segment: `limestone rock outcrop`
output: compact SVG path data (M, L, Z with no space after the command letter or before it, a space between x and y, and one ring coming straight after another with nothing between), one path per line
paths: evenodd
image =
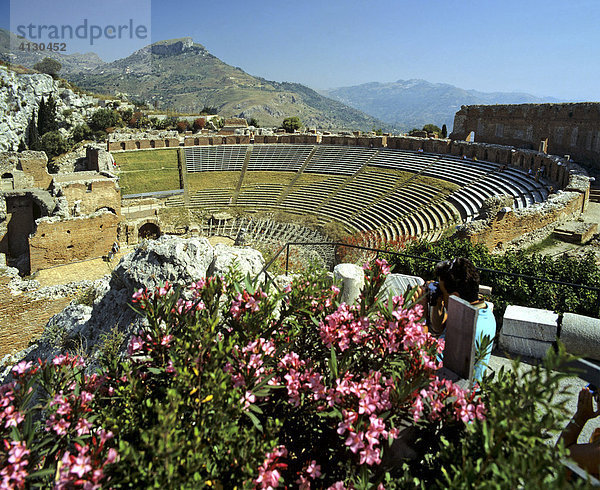
M37 113L38 107L42 97L47 98L51 95L56 102L57 120L60 128L66 132L74 126L81 123L97 109L97 99L90 96L78 94L66 87L61 86L61 82L53 80L51 76L43 74L18 74L4 67L0 67L0 113L2 117L0 121L0 151L16 151L21 141L27 142L26 132L33 115Z
M184 286L208 275L226 273L233 264L243 273L258 274L265 262L259 251L247 248L218 245L213 248L206 238L183 238L164 235L160 239L142 242L135 251L123 257L112 273L93 283L78 303L74 302L61 312L50 319L41 338L32 346L11 358L10 363L24 358L28 360L49 359L65 351L90 356L92 364L99 354L100 350L115 329L125 334L121 349L124 353L130 335L136 332L145 320L130 307L132 294L139 288L153 289L167 281Z

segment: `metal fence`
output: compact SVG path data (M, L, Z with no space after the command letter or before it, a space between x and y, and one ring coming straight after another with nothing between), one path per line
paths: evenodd
M580 303L584 298L586 303L584 311L578 312L591 316L600 317L600 287L573 283L536 276L485 268L478 268L481 275L482 283L492 285L498 293L503 293L508 297L527 296L527 292L541 288L537 292L548 293L548 302L560 303L564 298L564 307L568 308L569 302L576 298ZM285 273L289 274L290 260L290 251L292 247L303 247L326 246L332 247L334 259L333 266L340 262L339 250L350 249L363 251L371 258L384 257L388 259L392 257L430 263L429 275L423 279L433 279L433 272L435 265L441 259L419 256L402 252L394 252L388 250L336 242L289 242L282 246L266 265L260 273L267 273L272 264L284 253L285 259ZM414 275L420 275L411 270L394 270L397 272ZM505 305L500 305L499 312L503 314ZM561 286L561 290L557 290L554 286ZM518 289L521 294L516 294ZM522 306L529 306L527 303ZM569 311L567 308L562 311ZM517 302L512 304L521 304Z

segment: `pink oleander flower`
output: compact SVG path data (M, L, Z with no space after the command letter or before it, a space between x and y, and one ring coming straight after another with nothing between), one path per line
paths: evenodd
M20 411L16 410L14 406L10 405L3 410L0 414L0 421L4 421L4 428L16 427L25 420L24 416Z
M128 354L131 355L141 350L144 346L145 342L143 339L139 337L134 335L131 339L131 340L128 346Z
M265 460L258 470L259 475L258 478L253 481L255 488L265 489L278 487L281 476L279 469L283 469L287 468L287 464L280 461L280 459L286 458L288 454L287 449L283 446L278 446L271 452L266 454Z
M375 265L379 268L382 274L387 275L390 273L391 269L389 265L385 259L376 259L375 261Z
M110 448L108 451L106 460L105 460L104 464L111 464L117 461L118 457L118 453L115 448Z
M54 421L54 422L51 426L51 428L55 431L57 435L63 435L67 433L67 429L70 427L71 423L63 419L59 419L58 421Z
M243 407L244 410L248 410L251 404L253 404L256 400L256 396L249 391L246 391L241 401L242 402L244 406Z
M81 400L82 404L87 404L89 403L93 400L94 396L95 395L87 391L82 391L79 396L80 400Z
M356 453L365 447L364 441L363 443L364 433L361 431L357 433L354 432L350 432L344 444L349 447L350 450L354 453Z
M161 338L161 345L166 346L168 346L172 340L173 339L173 335L169 334L164 336Z
M374 448L370 446L366 446L359 454L359 464L366 464L370 466L374 465L378 465L381 463L380 452L379 448Z
M145 299L147 291L143 288L141 288L132 294L132 302L135 303L139 302L140 300Z
M76 427L75 428L76 431L78 436L80 436L91 433L90 432L90 430L93 426L94 425L87 420L88 419L80 418L77 423Z
M32 362L21 361L16 365L12 368L12 372L16 375L19 376L25 374L31 368L32 364Z
M170 290L172 288L171 287L168 282L169 281L166 281L164 286L159 287L157 290L157 294L159 297L166 296Z
M25 442L19 441L13 441L10 443L5 439L3 443L8 455L8 464L0 469L0 488L12 489L15 488L20 489L25 488L26 480L28 473L27 468L28 462L27 457L30 453L26 446Z
M321 470L321 466L317 464L315 460L312 460L309 464L306 470L307 474L312 478L314 479L318 478L322 475Z

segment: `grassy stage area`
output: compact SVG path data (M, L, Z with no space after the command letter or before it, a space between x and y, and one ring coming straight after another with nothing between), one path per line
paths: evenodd
M158 191L179 189L179 175L177 165L177 149L152 150L136 151L117 153L112 154L119 169L120 184L123 195Z

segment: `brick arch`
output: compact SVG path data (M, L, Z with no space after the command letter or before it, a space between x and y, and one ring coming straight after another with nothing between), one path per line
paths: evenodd
M103 206L98 208L94 211L97 212L103 210L109 211L110 212L116 215L117 215L117 213L115 209L111 207Z
M156 223L150 222L146 222L138 228L138 239L157 239L161 234L160 227Z

